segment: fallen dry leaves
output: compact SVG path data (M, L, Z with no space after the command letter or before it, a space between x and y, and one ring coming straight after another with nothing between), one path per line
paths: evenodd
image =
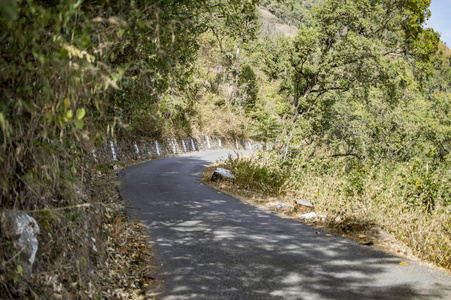
M126 217L116 218L114 222L104 225L105 232L109 233L105 249L106 253L105 267L100 270L99 275L103 285L102 292L103 296L107 299L153 299L148 296L151 294L157 295L160 287L156 277L157 266L154 254L148 242L149 238L145 225L140 222L130 222Z
M102 281L102 294L107 299L153 299L148 297L149 291L153 288L155 291L159 289L156 276L157 267L154 254L148 243L149 238L145 225L140 222L129 222L125 217L110 224L105 224L105 232L110 232L105 249L106 255L105 267L100 270L99 275Z
M157 275L158 265L152 248L149 243L150 239L146 225L138 220L131 220L126 216L125 209L125 202L120 199L119 188L111 189L112 185L118 187L117 174L113 173L105 177L98 188L108 190L110 201L105 207L103 228L102 229L105 241L103 247L98 251L103 252L103 261L100 265L96 275L100 288L101 298L106 299L118 299L137 300L144 299L149 300L154 299L162 290L162 285ZM97 299L97 297L92 297L92 299Z

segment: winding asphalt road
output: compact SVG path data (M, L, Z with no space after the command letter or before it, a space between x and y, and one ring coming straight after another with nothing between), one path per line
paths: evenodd
M165 281L165 290L160 299L451 299L451 277L439 272L410 262L406 265L399 265L402 259L336 236L328 237L325 233L296 221L281 218L270 212L245 204L234 198L201 184L202 171L205 166L222 158L227 158L228 151L207 151L179 157L156 160L133 166L120 172L121 196L131 201L132 212L139 214L149 227L155 250L162 265L159 276Z

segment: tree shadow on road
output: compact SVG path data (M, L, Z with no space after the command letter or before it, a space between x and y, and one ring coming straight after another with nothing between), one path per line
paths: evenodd
M164 299L401 299L445 299L451 297L451 279L446 275L414 264L400 265L400 258L360 245L355 242L338 237L289 219L283 219L272 213L243 203L200 183L198 168L211 162L193 157L172 158L170 164L163 162L142 164L122 171L120 175L122 184L121 191L123 198L128 199L137 210L128 211L133 214L138 213L148 226L156 252L162 264L160 276L165 282L165 292L160 296Z

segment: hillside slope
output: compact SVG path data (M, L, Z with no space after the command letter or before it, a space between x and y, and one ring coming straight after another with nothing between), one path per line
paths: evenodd
M261 25L261 32L263 36L270 37L272 38L281 35L289 37L295 37L297 30L295 27L287 25L281 20L274 15L268 10L260 7L259 9Z

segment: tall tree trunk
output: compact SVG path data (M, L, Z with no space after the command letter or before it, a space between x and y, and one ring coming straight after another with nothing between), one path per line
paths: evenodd
M236 57L235 66L235 77L233 90L232 95L232 99L234 99L237 97L239 85L240 65L240 59L243 43L243 39L241 39L238 44L237 47Z

